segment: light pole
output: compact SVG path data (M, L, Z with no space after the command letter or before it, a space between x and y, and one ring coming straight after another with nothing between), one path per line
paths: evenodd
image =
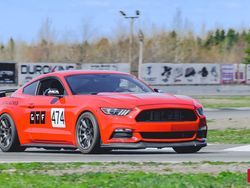
M142 74L141 75L141 71L143 60L143 53L144 39L144 35L142 31L143 30L139 30L139 35L138 33L139 41L139 55L138 70L138 78L141 78Z
M135 16L127 16L125 12L124 11L120 11L120 13L125 19L129 19L130 21L130 29L129 46L129 63L131 67L131 74L135 74L133 75L138 76L138 70L135 69L138 67L133 64L132 56L133 40L134 24L134 20L138 18L139 18L140 13L138 9L137 11L136 9Z

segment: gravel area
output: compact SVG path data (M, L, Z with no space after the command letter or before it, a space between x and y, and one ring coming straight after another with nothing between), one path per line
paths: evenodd
M209 130L215 129L219 130L230 129L228 128L235 129L250 129L250 117L238 118L233 117L235 118L227 117L229 118L215 119L208 119L208 122L207 122Z
M72 174L97 173L101 172L116 173L125 173L130 172L141 171L147 173L167 174L178 173L206 173L215 175L223 171L235 172L239 172L243 173L247 172L247 169L250 168L250 163L235 163L215 164L217 165L206 163L197 163L185 164L181 163L173 164L149 164L140 163L136 164L112 164L114 165L109 164L97 165L98 166L92 165L83 165L78 168L73 169L51 170L33 170L28 173L34 174L32 173L48 174L52 176L59 176L67 174ZM2 170L1 172L13 173L17 170L10 169L8 170Z

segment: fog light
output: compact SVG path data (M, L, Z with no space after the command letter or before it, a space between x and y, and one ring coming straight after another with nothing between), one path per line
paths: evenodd
M122 139L127 138L132 138L133 134L132 130L127 128L119 128L115 129L115 130L112 135L111 138L124 138Z
M116 128L114 132L132 132L132 130L127 128L118 128L117 130Z

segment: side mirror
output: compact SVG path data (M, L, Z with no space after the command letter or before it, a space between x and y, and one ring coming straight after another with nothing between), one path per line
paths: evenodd
M153 88L154 92L158 93L162 93L163 91L159 89L154 88L154 90Z
M59 90L55 88L49 88L45 90L44 95L46 96L50 96L61 97Z

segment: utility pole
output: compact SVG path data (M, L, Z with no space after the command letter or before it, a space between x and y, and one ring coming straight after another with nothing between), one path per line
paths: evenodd
M141 76L141 71L143 60L143 56L144 42L144 35L142 31L140 29L139 33L138 38L139 36L139 56L138 71L138 77L141 78L142 74Z
M138 72L137 67L138 66L134 65L133 60L133 51L132 53L133 47L133 42L134 24L134 20L139 18L140 13L138 9L137 11L136 9L135 16L127 16L125 12L124 11L120 11L120 13L125 19L129 19L130 21L130 29L129 46L129 62L131 69L131 74L136 75L134 76L138 76Z

